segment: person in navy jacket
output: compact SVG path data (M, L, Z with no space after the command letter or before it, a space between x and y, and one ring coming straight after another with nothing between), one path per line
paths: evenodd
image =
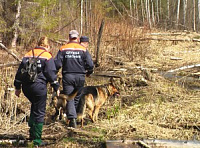
M40 146L44 144L41 139L43 125L46 107L47 93L47 83L50 82L50 83L53 88L57 93L58 96L59 94L59 84L57 81L56 69L54 61L50 52L49 51L49 45L47 37L43 37L38 41L38 46L26 53L22 60L22 61L17 71L14 82L15 90L15 95L19 97L21 92L21 87L24 94L28 99L31 103L31 107L30 116L28 123L30 130L29 128L30 139L32 139L35 146ZM22 76L22 69L26 63L29 58L34 57L38 57L36 56L40 55L38 58L37 65L38 75L35 81L36 82L28 82L23 79L22 80L21 74Z
M76 113L76 109L78 105L81 93L82 88L84 87L85 79L85 75L88 76L93 73L94 64L93 63L91 56L86 47L80 44L79 41L79 33L75 30L71 30L69 33L69 42L61 47L57 54L55 58L55 64L58 71L62 66L62 76L63 92L67 95L71 94L73 91L77 90L78 92L76 97L72 100L68 101L66 108L67 110L67 117L70 121L69 123L69 127L71 127L76 128L77 124L76 123L77 114Z

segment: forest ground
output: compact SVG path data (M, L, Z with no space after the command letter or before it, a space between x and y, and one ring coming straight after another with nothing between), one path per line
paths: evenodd
M200 42L176 41L164 41L150 40L151 55L146 58L137 62L133 61L128 62L122 60L120 64L116 64L115 61L95 69L95 73L90 77L86 79L86 85L99 85L107 83L110 75L116 75L121 77L121 79L115 78L116 84L120 91L120 96L108 99L100 110L98 122L92 123L87 117L83 128L80 128L80 123L77 130L68 129L65 121L53 121L49 118L54 114L54 109L49 106L50 102L50 98L48 101L47 110L47 114L43 131L43 137L45 141L53 142L46 147L104 147L106 140L131 140L154 139L177 140L200 140L200 85L198 72L200 72L200 67L189 68L184 70L179 70L172 76L173 80L168 74L167 71L194 64L200 64ZM23 135L28 135L28 129L27 122L23 122L12 127L9 131L14 131L16 130ZM181 35L177 35L175 39L189 39L200 36L198 34L188 33L181 33ZM162 38L173 38L175 37L166 35ZM194 78L192 81L187 81L187 77ZM99 74L105 75L100 77ZM156 38L160 38L160 36L156 36ZM190 89L194 87L198 89Z

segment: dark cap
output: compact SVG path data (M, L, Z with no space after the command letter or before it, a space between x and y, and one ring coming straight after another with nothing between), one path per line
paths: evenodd
M80 41L81 42L89 42L89 37L85 36L81 36Z

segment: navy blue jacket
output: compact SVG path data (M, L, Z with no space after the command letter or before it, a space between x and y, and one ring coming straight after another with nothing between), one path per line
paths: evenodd
M58 71L62 66L62 74L68 74L66 73L73 74L91 74L93 71L94 65L90 54L86 48L82 45L77 42L73 42L70 42L65 45L62 46L58 52L58 53L55 59L55 64Z
M34 52L34 56L36 57L40 54L41 54L38 59L37 65L38 71L40 71L36 80L34 83L42 83L46 85L49 81L55 92L56 91L57 91L59 87L59 83L57 81L56 69L55 65L54 60L52 57L51 53L50 53L47 51L44 52L45 48L41 47L37 47L33 50ZM27 84L27 82L24 82L21 77L21 70L24 66L29 57L33 57L33 53L31 49L23 58L21 63L17 71L14 82L14 85L16 89L21 89L22 84Z

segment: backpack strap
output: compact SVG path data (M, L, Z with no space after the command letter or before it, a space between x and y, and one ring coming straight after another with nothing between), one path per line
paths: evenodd
M45 50L42 52L35 58L34 52L34 48L33 50L32 48L33 58L38 59L40 55L41 55L45 52L48 52Z

